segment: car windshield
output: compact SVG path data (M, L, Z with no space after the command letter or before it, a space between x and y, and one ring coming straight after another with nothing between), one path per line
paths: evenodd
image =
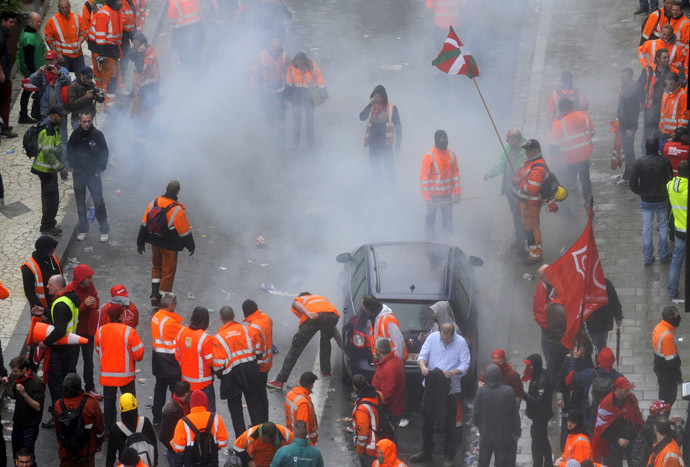
M431 328L434 322L433 316L430 307L432 303L396 302L382 302L390 308L398 321L403 333L422 332L428 332Z

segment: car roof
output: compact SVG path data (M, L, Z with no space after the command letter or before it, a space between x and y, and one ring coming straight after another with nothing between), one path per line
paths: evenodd
M393 242L372 244L366 246L369 269L369 290L380 299L405 299L430 300L449 299L450 290L447 285L452 283L450 276L453 272L450 261L453 256L454 247L439 244L419 242ZM414 290L410 289L414 284Z

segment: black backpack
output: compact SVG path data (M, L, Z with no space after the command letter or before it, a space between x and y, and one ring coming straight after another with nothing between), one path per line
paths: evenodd
M546 165L541 163L534 164L534 167L542 167L547 172L541 184L539 192L541 198L548 201L553 200L560 185L558 180L555 174L549 170L549 169Z
M74 409L67 409L63 398L58 400L63 411L57 416L57 422L59 426L59 439L61 446L68 450L73 454L85 445L89 440L90 434L90 430L85 428L82 413L88 396L83 396L81 401L78 407Z
M194 434L195 436L193 445L189 448L192 452L193 466L198 467L216 467L219 465L218 454L218 447L213 437L211 430L215 417L215 412L211 412L207 425L203 431L199 431L195 425L186 417L181 418Z
M164 208L158 207L158 199L155 199L152 207L149 211L146 218L146 229L149 236L155 239L162 239L166 237L169 231L168 225L167 214L171 209L179 205L178 203L174 202Z
M26 156L31 159L35 158L39 152L38 141L38 137L40 132L43 128L38 125L31 125L25 132L23 138L23 146Z
M360 404L367 405L376 409L378 416L378 426L375 433L378 439L387 439L395 442L395 424L394 426L392 415L390 411L383 403L377 395L378 404L368 401L361 401Z
M600 373L597 369L593 369L595 373L589 391L588 398L590 414L596 414L601 401L614 389L614 384L616 376L613 370L608 373Z

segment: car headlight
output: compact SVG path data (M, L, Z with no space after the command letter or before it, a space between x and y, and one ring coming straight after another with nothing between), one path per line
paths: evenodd
M360 333L357 332L353 334L352 339L353 344L358 348L361 348L365 346L366 341L364 336Z

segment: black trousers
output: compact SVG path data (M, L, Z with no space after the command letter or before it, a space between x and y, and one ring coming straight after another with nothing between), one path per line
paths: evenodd
M267 388L266 384L268 380L268 371L260 373L261 379L261 386L258 390L260 394L265 421L269 419L269 403L267 393Z
M172 396L174 386L181 378L165 378L156 376L156 380L154 388L154 396L152 409L153 417L153 421L158 424L161 420L163 406L166 404L166 391L169 390Z
M69 71L75 73L75 76L79 74L81 69L85 67L84 55L80 55L76 57L71 57L63 56L64 60L65 61L60 64L64 67Z
M243 434L247 429L244 418L242 403L242 397L243 393L246 403L252 427L268 420L264 415L263 406L260 394L259 388L255 387L240 391L234 396L227 399L227 404L231 417L236 439Z
M655 367L655 372L657 376L659 389L658 394L659 399L673 406L677 398L678 384L679 379L676 371L669 372L671 371L657 370Z
M445 411L446 415L443 424L444 439L443 450L444 457L450 459L454 459L456 448L456 434L457 430L456 423L457 407L456 394L450 394L446 396L445 407ZM435 432L434 425L435 419L428 415L423 410L422 417L422 452L428 456L432 456L434 448L434 436ZM462 440L462 435L459 439Z
M136 397L136 389L135 380L132 381L123 386L103 386L103 407L105 431L106 433L110 433L111 426L116 421L116 399L118 388L121 394L130 393Z
M626 448L622 448L617 442L609 442L609 456L604 458L603 464L609 467L623 467L623 460L624 456L629 459L632 453L633 440L630 440L630 442Z
M517 446L517 442L513 441L510 445L501 447L488 446L480 442L478 464L479 467L489 467L492 456L494 456L494 463L495 467L515 467L516 463Z
M13 456L16 460L17 452L23 448L28 448L33 456L35 457L34 452L35 443L39 433L39 425L32 427L25 427L15 422L11 436L11 441ZM37 465L34 462L34 467Z
M77 361L79 354L79 347L75 345L55 345L50 347L50 360L48 388L51 396L52 406L57 402L62 395L62 383L67 373L76 372Z
M20 97L20 116L29 116L36 120L40 120L40 99L38 99L36 94L31 92L24 89ZM29 101L32 97L33 94L35 96L32 100L31 113L28 113L28 107Z
M524 243L526 239L525 238L525 233L524 228L522 222L521 209L519 204L515 195L511 193L505 194L505 196L512 215L515 232L515 241Z
M81 336L88 339L87 344L80 344L82 358L83 360L83 381L85 392L89 392L95 390L94 375L93 353L94 351L94 336Z
M286 382L299 357L315 334L320 331L320 365L322 373L331 375L331 340L337 331L336 327L339 317L334 313L319 313L318 319L309 319L299 326L298 331L294 336L289 350L283 363L281 370L276 379L282 382Z
M579 179L582 189L582 193L585 203L589 204L592 194L592 188L590 176L590 161L588 158L587 160L573 164L563 164L562 169L563 179L562 181L569 193L567 204L569 207L572 200L570 199L577 189L577 180Z
M552 456L552 451L548 436L548 420L534 420L530 428L531 442L531 448L534 467L553 467Z
M59 200L58 177L57 173L45 173L41 172L38 174L41 185L41 192L42 214L40 229L42 231L54 228L57 224L56 220L59 204Z

